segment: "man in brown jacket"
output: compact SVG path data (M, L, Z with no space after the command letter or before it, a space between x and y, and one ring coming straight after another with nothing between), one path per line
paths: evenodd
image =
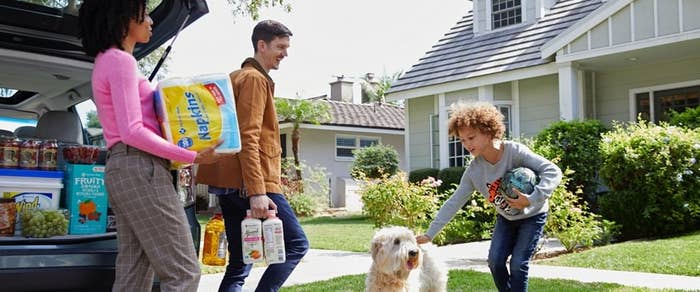
M277 210L277 216L283 223L286 259L284 263L269 265L259 282L256 291L278 291L284 282L308 250L308 241L293 211L282 192L280 179L281 171L281 152L279 127L274 102L274 83L268 73L272 69L278 69L281 60L286 57L290 41L291 31L281 23L269 19L258 23L253 31L252 38L254 49L254 57L246 59L239 70L234 71L230 75L234 93L241 137L242 149L238 154L222 158L218 163L209 165L200 165L197 174L197 182L209 185L209 192L217 195L223 214L229 246L229 262L218 291L240 291L252 267L243 263L241 232L241 221L246 217L246 210L251 210L252 217L266 219L269 210Z

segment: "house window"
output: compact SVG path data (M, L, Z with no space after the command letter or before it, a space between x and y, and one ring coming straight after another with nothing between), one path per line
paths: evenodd
M505 131L504 136L506 138L512 138L512 121L511 106L507 104L496 104L495 106L497 107L499 111L503 114L504 118Z
M449 167L460 167L465 166L470 160L468 151L464 148L459 139L455 137L450 137L448 144L448 155Z
M492 29L496 29L520 23L522 22L522 17L521 0L493 0L491 5L492 11L491 15L492 17Z
M354 158L353 151L360 148L369 147L380 143L380 139L377 137L371 137L349 136L336 136L336 159L341 160L351 160Z
M671 109L677 112L682 112L688 108L694 108L700 106L700 85L686 87L658 90L643 91L635 93L636 114L645 120L655 122L664 121L668 121L668 113Z

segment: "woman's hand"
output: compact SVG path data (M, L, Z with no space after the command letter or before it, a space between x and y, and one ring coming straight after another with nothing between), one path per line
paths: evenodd
M431 238L425 234L423 234L415 237L416 240L418 244L422 244L431 242Z
M517 199L513 199L507 196L504 196L511 207L521 210L530 205L530 202L527 197L524 196L520 191L515 188L512 188L513 193L518 195Z
M201 164L209 164L214 163L218 161L220 157L220 155L215 152L215 149L219 146L225 141L221 139L219 140L218 140L216 145L208 147L199 151L196 156L194 162L194 163Z

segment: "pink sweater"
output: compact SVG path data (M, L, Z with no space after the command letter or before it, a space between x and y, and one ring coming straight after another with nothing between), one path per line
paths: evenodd
M190 163L194 161L197 152L181 148L165 140L162 136L155 112L153 99L154 89L143 75L139 73L135 58L130 54L116 48L112 48L96 55L92 77L92 89L99 119L103 129L103 134L108 148L120 141L128 145L166 159Z

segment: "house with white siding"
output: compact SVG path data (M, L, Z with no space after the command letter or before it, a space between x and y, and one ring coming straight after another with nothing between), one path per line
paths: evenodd
M654 122L666 120L665 112L671 109L680 111L700 104L700 0L472 0L472 9L414 65L391 86L387 100L404 100L406 125L405 150L409 170L427 167L440 168L463 165L465 152L458 141L448 138L447 123L449 106L456 101L486 100L497 106L506 117L507 133L510 137L532 137L553 122L560 120L597 119L608 125L615 121L634 121L639 115Z
M312 99L327 103L330 107L331 120L319 125L304 122L300 126L299 159L308 166L321 166L325 169L329 179L330 189L329 199L331 207L338 208L344 208L350 211L360 211L362 207L361 200L355 192L357 185L350 175L350 168L354 159L352 151L358 149L380 143L385 145L389 145L399 153L399 169L406 172L406 167L404 143L404 111L402 107L384 103L360 103L361 95L357 93L355 82L346 77L341 77L330 83L330 98L326 94ZM282 157L292 157L292 138L293 124L289 122L280 122Z

